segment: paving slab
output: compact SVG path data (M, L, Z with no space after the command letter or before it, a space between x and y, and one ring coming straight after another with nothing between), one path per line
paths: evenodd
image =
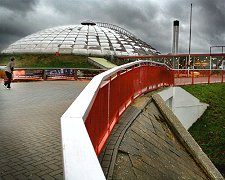
M116 126L123 126L123 129L115 128L109 138L99 158L99 160L103 168L104 173L107 179L122 179L126 180L135 179L151 180L160 179L158 180L167 179L210 179L204 171L198 164L172 131L155 103L151 98L151 93L137 99L123 114ZM108 152L108 147L113 138L114 135L120 133L116 140L113 141L114 147L113 152L109 156L105 156Z

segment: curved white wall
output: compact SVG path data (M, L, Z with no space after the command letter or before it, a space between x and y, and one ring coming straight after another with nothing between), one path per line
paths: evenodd
M170 107L173 112L177 117L186 129L189 129L192 125L204 112L207 108L208 104L202 103L195 97L183 89L179 87L171 87L158 93L163 99L168 107Z

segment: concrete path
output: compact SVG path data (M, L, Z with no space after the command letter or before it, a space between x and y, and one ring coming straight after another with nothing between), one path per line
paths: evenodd
M176 137L169 127L164 118L152 100L151 102L151 93L150 93L135 100L128 108L121 117L119 121L115 126L108 140L99 157L100 162L105 175L108 180L115 179L120 179L129 180L133 179L146 180L146 179L150 180L181 179L209 179L204 172Z
M103 58L89 57L88 56L89 61L93 64L101 68L106 69L110 69L115 67L118 66L114 64L107 60Z
M45 179L49 180L54 179L63 179L63 175L61 143L60 118L62 115L83 89L87 84L87 82L71 81L43 81L39 82L19 83L12 83L12 90L6 90L1 84L0 91L0 180L21 179L21 180L30 179Z

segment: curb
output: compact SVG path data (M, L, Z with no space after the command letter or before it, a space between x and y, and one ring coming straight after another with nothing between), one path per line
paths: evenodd
M155 95L152 95L153 100L156 104L162 114L165 118L172 131L174 132L176 136L184 146L187 150L193 157L194 159L208 176L211 178L209 179L213 179L220 180L218 179L224 180L224 178L211 161L208 157L202 150L201 148L186 129L183 126L176 116L173 113L166 105L162 98L157 94L153 94Z
M113 179L113 175L114 167L116 160L118 152L119 146L121 142L122 141L125 134L128 129L136 119L142 112L145 107L152 101L152 98L147 97L142 104L140 108L136 107L137 108L137 112L134 114L133 115L132 119L129 121L121 132L119 138L118 138L113 151L112 158L110 164L108 173L107 178L107 180L111 180Z

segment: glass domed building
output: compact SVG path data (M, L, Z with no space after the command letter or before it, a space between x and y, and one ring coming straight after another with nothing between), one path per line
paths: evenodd
M91 21L86 21L81 23L81 25L72 25L62 26L46 29L30 35L23 38L10 45L10 46L1 52L8 54L17 53L34 53L41 54L46 53L50 54L55 53L67 54L86 55L91 55L104 56L111 55L115 56L134 55L148 55L159 54L159 52L148 44L134 36L133 34L122 28L118 26L106 23L95 23Z

